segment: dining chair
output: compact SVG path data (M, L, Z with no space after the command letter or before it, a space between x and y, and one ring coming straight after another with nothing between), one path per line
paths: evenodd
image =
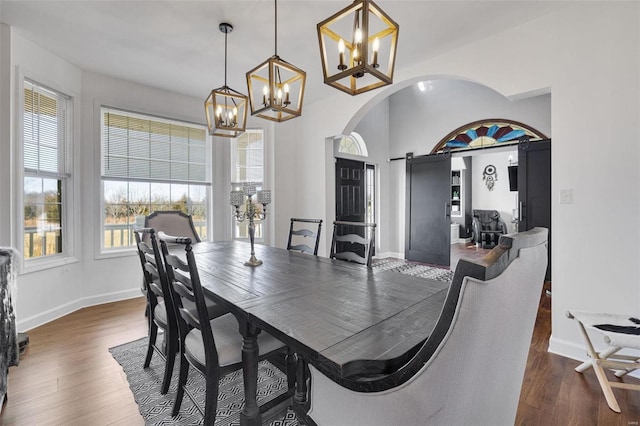
M299 251L305 253L317 255L320 239L322 223L322 219L312 219L290 218L290 228L287 246L287 250ZM314 226L311 224L316 224L315 229L316 230L308 229Z
M529 231L501 236L498 245L481 260L460 259L436 322L427 338L405 353L386 359L365 359L352 361L344 376L337 376L320 361L311 365L311 408L307 415L318 425L344 424L344 419L351 419L350 425L377 426L421 424L438 425L514 425L534 326L548 262L547 256L548 232L547 228L535 228ZM407 338L400 327L396 338ZM436 313L424 311L425 316Z
M330 258L344 260L362 264L367 266L371 266L373 250L375 243L375 223L334 221L333 235L330 252Z
M161 231L168 235L175 235L190 238L193 243L201 242L200 238L193 222L192 216L186 214L181 211L155 211L145 217L144 228L152 228L159 232Z
M143 273L143 279L147 301L148 335L148 346L143 367L148 368L154 352L166 363L161 388L161 394L166 394L170 385L171 377L176 356L178 352L178 331L175 311L172 299L169 295L169 285L157 241L154 228L141 228L134 225L134 234ZM159 328L164 332L163 346L159 346L158 337ZM150 243L143 242L146 238Z
M243 338L239 331L239 323L232 314L227 314L211 320L207 315L206 304L197 266L192 250L190 238L176 237L160 232L159 236L165 261L167 265L167 274L176 296L176 307L182 319L180 333L181 338L179 379L177 392L172 413L174 417L178 415L185 394L191 399L194 405L203 415L205 425L213 425L215 421L219 388L219 380L225 375L242 367L242 352ZM187 379L190 365L205 377L205 404L204 411L187 387ZM264 359L287 349L284 343L264 331L258 335L259 359ZM183 261L179 256L169 253L168 245L183 245L187 262ZM189 302L196 305L196 313L184 308Z

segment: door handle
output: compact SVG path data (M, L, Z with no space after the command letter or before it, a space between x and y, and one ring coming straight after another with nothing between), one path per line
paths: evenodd
M525 217L524 213L525 203L521 201L519 204L519 221L523 221L523 220Z
M445 217L450 217L451 215L450 210L451 212L451 207L449 202L446 202L445 205Z

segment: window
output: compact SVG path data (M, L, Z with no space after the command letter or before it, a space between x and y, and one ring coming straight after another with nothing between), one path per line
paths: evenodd
M210 190L211 162L210 150L206 142L206 130L203 126L102 107L102 169L103 215L102 247L107 250L135 245L132 229L134 224L143 225L145 216L155 211L168 210L179 210L192 216L197 232L203 240L207 238L208 202Z
M248 129L243 134L232 140L231 147L231 163L232 167L231 174L231 181L233 190L241 190L244 182L252 182L256 184L257 191L263 189L264 171L264 132L260 129ZM234 220L234 226L233 237L237 239L249 239L248 226L247 221L239 223ZM263 239L262 225L260 221L255 224L255 239L259 240ZM261 210L262 206L258 204L257 208Z
M24 169L23 194L23 255L25 259L36 259L65 254L67 250L67 229L65 215L69 207L66 201L70 178L67 168L67 148L70 144L69 120L70 98L25 79L24 83L23 122L23 165Z
M358 133L353 132L349 135L339 137L338 152L348 154L367 157L368 155L367 149L363 139Z

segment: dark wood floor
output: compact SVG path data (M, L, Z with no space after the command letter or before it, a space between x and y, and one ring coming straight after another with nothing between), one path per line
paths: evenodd
M19 366L11 368L9 376L9 398L0 416L0 425L144 425L143 421L138 411L122 369L110 355L108 348L146 335L143 298L124 301L86 308L30 331L30 345ZM550 297L543 292L529 355L516 421L516 425L637 425L640 420L640 392L614 390L623 414L617 414L609 409L592 371L580 375L573 371L578 362L548 353L547 349L550 332ZM500 384L500 377L496 377L495 382L487 384L487 391ZM623 381L639 383L637 379L626 377ZM493 410L500 407L486 407Z

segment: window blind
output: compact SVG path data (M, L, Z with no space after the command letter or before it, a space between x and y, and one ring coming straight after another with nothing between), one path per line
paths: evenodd
M210 158L206 143L206 131L204 126L174 121L107 108L102 108L103 131L102 139L102 177L112 179L124 179L130 181L157 181L161 182L210 184L208 177Z
M66 98L59 94L48 90L29 81L24 81L23 147L23 155L25 172L41 175L55 177L63 177L68 176L66 168L66 156L65 143L67 136L67 123Z

